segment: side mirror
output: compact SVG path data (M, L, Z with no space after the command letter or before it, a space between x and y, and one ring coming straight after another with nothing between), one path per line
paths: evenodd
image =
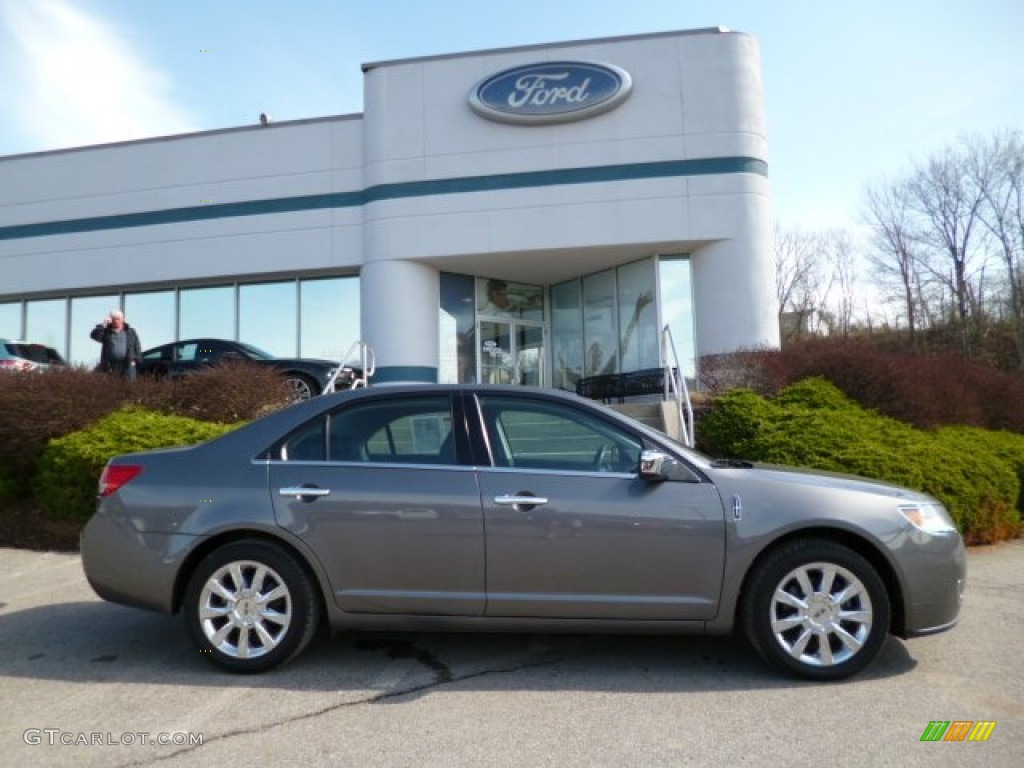
M641 454L640 461L639 476L652 483L667 481L699 483L700 479L694 472L674 458L658 450L644 450Z

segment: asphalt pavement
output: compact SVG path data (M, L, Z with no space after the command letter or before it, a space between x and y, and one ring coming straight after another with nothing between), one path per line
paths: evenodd
M322 637L296 662L260 677L233 676L215 670L189 643L182 620L103 603L87 587L78 555L0 550L0 766L319 766L685 766L1018 766L1024 763L1024 541L970 551L967 597L959 625L950 632L906 642L891 638L874 665L858 678L838 684L810 684L777 676L739 638L383 634ZM932 721L994 722L986 742L920 741Z

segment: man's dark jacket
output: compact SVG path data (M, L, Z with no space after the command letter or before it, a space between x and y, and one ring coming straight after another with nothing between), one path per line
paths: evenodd
M112 326L101 324L97 324L90 334L90 338L101 343L101 356L97 370L104 372L118 371L118 367L113 358L113 337L115 332ZM142 350L139 338L136 332L128 323L124 323L122 332L127 335L127 350L124 364L134 361L137 365L141 359Z

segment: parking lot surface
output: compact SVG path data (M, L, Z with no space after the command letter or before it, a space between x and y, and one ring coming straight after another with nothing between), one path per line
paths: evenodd
M738 638L670 637L380 634L322 637L297 661L262 677L232 676L214 670L190 644L182 620L103 603L87 587L78 555L0 550L0 766L20 766L344 766L821 766L1019 766L1024 755L1024 541L970 551L967 597L959 626L947 633L906 642L892 638L867 673L839 685L804 683L777 676ZM986 742L920 741L932 721L995 722Z

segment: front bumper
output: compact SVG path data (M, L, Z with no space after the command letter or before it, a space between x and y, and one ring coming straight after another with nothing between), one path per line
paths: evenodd
M966 550L959 534L939 535L918 534L916 541L902 553L906 587L902 636L908 638L942 632L956 626L966 587Z

